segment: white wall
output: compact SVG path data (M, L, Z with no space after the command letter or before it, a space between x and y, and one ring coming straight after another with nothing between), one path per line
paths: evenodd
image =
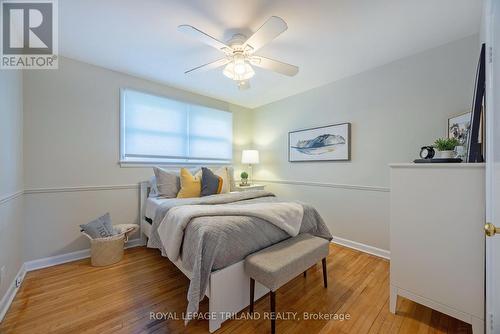
M238 162L242 148L255 146L261 150L261 164L255 168L255 179L271 181L268 188L284 198L298 199L315 205L327 222L334 235L384 249L389 249L388 213L389 201L389 180L387 163L413 160L421 145L430 144L436 137L444 136L448 116L468 111L472 97L474 73L478 54L478 36L473 36L262 107L252 111L219 101L62 57L59 71L26 71L24 75L24 163L26 229L25 236L25 260L31 260L88 248L88 241L80 236L78 226L107 211L111 213L114 222L136 222L138 214L138 192L136 184L152 175L150 168L120 168L118 164L119 154L119 88L126 87L162 94L232 111L234 115L234 159ZM352 162L287 163L287 133L291 130L342 122L352 122ZM93 185L101 188L92 190Z
M388 164L392 162L408 162L417 158L420 146L432 144L435 139L446 135L447 117L469 111L472 100L476 64L479 56L479 36L472 36L306 92L256 109L254 116L254 144L262 153L261 163L255 170L255 179L279 181L269 184L268 188L281 196L308 202L317 207L335 236L355 241L386 250L389 250L389 173ZM348 162L289 163L287 156L287 141L288 131L343 122L352 122L352 160ZM320 184L306 185L296 185L293 181L315 182Z
M126 87L168 96L233 112L235 140L234 156L237 161L241 150L251 142L251 129L245 125L252 123L249 110L212 99L73 60L61 58L58 71L26 71L24 78L24 98L25 106L24 131L25 184L26 225L25 243L26 261L88 248L88 241L79 235L79 225L109 211L115 223L137 222L139 205L137 183L149 179L152 174L151 168L122 168L118 165L119 155L119 89ZM105 186L100 190L88 190L89 186Z
M0 169L0 267L5 266L6 270L5 280L0 282L0 301L5 295L9 286L14 280L23 263L22 233L23 229L23 199L22 195L23 185L23 155L22 151L23 133L22 75L21 71L12 71L0 70L0 154L1 158ZM4 304L0 302L0 312Z

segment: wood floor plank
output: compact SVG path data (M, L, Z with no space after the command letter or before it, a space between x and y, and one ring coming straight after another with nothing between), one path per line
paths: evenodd
M177 268L157 251L140 247L126 250L124 259L114 266L103 268L92 267L88 259L65 264L28 273L0 328L1 334L94 333L104 334L155 333L208 333L208 320L193 320L185 327L183 319L151 319L150 312L172 312L181 317L187 306L186 297L189 281ZM472 333L471 326L403 298L398 300L398 314L389 313L389 262L379 258L347 248L332 244L327 263L329 287L323 288L321 265L309 269L306 279L301 275L278 290L276 296L277 312L295 312L295 318L277 320L277 332L289 334L320 333L371 333L428 333L432 334L457 333ZM264 313L269 311L269 300L265 296L255 303L255 311L262 316L259 320L231 320L223 324L218 333L270 333L270 321L263 318ZM305 314L338 315L350 316L350 320L328 319L304 319ZM208 312L208 298L200 303L200 312Z

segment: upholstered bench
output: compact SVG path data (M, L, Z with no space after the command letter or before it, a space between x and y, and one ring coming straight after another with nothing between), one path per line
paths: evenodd
M275 333L275 291L280 287L285 284L298 275L303 272L305 277L306 270L322 259L324 287L327 288L327 282L326 259L329 253L329 241L325 239L306 234L302 234L286 240L257 252L250 255L245 259L245 270L250 279L250 313L253 313L254 305L254 300L255 280L270 289L271 317L271 330L273 334Z

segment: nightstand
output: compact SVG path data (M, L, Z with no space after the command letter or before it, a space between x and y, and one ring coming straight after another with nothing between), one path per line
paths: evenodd
M238 183L235 187L234 191L240 192L242 191L259 190L264 190L265 186L266 185L251 184L253 185L244 186L240 186Z

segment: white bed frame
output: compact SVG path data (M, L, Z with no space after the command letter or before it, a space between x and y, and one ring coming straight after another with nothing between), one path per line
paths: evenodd
M209 312L210 316L209 323L209 331L212 333L219 329L224 321L228 320L233 314L242 310L249 305L249 300L250 278L246 274L244 270L244 262L243 260L220 270L215 271L210 274L208 286L205 294L209 299ZM140 182L140 209L141 237L145 244L150 235L152 226L145 219L145 205L149 192L149 182ZM270 291L256 281L255 290L255 300L260 298ZM184 268L180 260L173 263L191 280L191 272Z

